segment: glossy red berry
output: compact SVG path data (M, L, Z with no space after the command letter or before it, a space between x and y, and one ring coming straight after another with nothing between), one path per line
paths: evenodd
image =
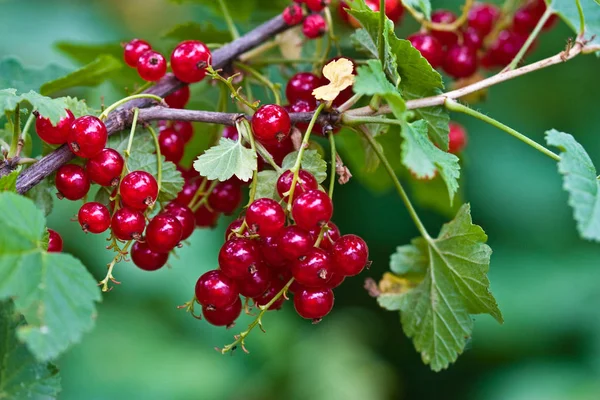
M424 33L419 33L411 35L407 38L411 43L429 63L433 68L437 68L442 65L444 57L444 50L442 44L432 35Z
M175 217L180 222L182 229L182 233L181 240L185 240L191 236L194 230L195 226L195 217L193 212L186 206L180 204L176 202L170 202L164 209L165 212Z
M474 28L483 38L490 33L494 25L500 17L500 10L496 5L488 3L475 3L468 12L468 26Z
M204 306L210 306L216 308L224 308L229 306L239 300L239 289L237 283L232 279L228 277L220 270L212 270L203 274L198 280L195 286L195 295L198 302Z
M232 213L240 206L242 199L242 190L239 184L231 179L227 181L218 183L209 195L208 201L211 208L215 211L224 213L228 215Z
M291 77L286 86L286 96L291 105L299 100L303 100L309 102L309 104L316 104L316 100L312 93L314 89L324 85L325 83L323 79L310 72L300 72Z
M93 116L88 115L75 119L71 126L68 142L69 147L76 156L84 158L90 158L95 156L103 150L106 144L108 135L104 123L99 119Z
M279 251L282 256L289 260L296 260L301 257L307 255L312 249L315 240L309 231L303 229L297 226L293 225L281 229L278 236Z
M183 156L185 148L185 142L181 136L176 133L172 128L166 128L161 130L158 137L160 150L162 155L165 156L165 160L178 164Z
M288 113L304 113L314 111L316 108L316 104L314 101L298 100L293 103L284 107ZM309 123L307 122L297 122L293 125L297 128L303 133L308 129ZM321 133L322 129L320 125L316 124L313 128L313 133Z
M179 192L177 198L174 200L178 203L183 205L188 206L190 202L193 198L200 186L204 178L197 178L195 179L190 179L186 180L181 191Z
M400 21L404 13L404 9L401 0L385 0L385 14L390 20L396 24ZM378 0L371 0L376 2ZM379 7L376 8L379 10Z
M246 212L245 220L251 232L255 232L261 236L266 236L276 234L285 224L285 212L278 202L269 198L260 198L251 203Z
M82 228L86 233L89 232L97 234L106 231L110 225L111 220L108 208L103 204L96 202L88 202L81 207L78 213L78 220Z
M141 55L139 59L138 58L137 69L138 73L142 79L151 82L159 81L165 74L167 69L167 62L163 55L153 50L149 50Z
M298 175L293 195L294 200L300 195L310 190L314 190L318 188L318 183L315 177L308 171L300 169ZM287 170L278 178L276 186L278 194L287 203L289 196L284 195L290 191L292 184L294 175L291 170Z
M172 108L181 109L185 107L188 102L190 98L190 90L188 85L184 85L179 89L164 98L164 99L168 106Z
M66 110L67 115L61 118L56 125L52 124L49 118L46 118L36 112L36 130L40 138L46 143L55 145L67 143L70 132L71 126L75 118L70 110Z
M280 250L279 242L277 233L275 235L262 236L259 241L259 249L262 257L265 262L271 267L276 269L280 269L284 268L288 265L288 261L283 255Z
M91 181L102 186L116 186L118 183L123 169L124 163L123 158L119 152L110 148L105 148L95 156L89 159L86 164L86 170Z
M218 259L221 270L229 277L235 279L243 279L256 270L256 266L263 261L255 244L252 240L244 238L232 238L224 243L219 253Z
M294 147L290 137L288 137L280 142L274 142L264 143L264 146L271 155L273 159L277 165L281 166L283 159L290 153L294 151ZM259 163L259 171L260 169L260 161Z
M343 236L335 242L331 251L331 256L334 267L335 273L345 276L354 276L359 274L364 269L368 262L369 254L367 245L363 239L355 235L349 234Z
M299 24L303 20L304 16L302 7L297 4L292 4L284 9L282 15L284 20L287 25L292 26Z
M116 211L113 215L111 222L111 228L115 237L121 240L128 241L133 239L138 241L141 237L146 225L145 217L140 211L127 207L123 207Z
M310 11L317 13L320 12L329 5L330 1L328 0L305 0L305 3Z
M341 237L341 234L338 227L333 222L329 221L326 225L328 229L326 229L319 247L327 251L331 250L333 243ZM313 238L317 239L320 233L321 227L314 227L310 232Z
M285 285L285 283L277 279L272 280L268 289L261 296L253 298L256 306L265 306L282 290ZM285 300L284 296L282 295L268 308L272 311L281 309Z
M133 263L140 269L148 271L154 271L159 269L165 265L168 259L169 253L161 253L155 252L148 247L147 243L138 241L133 244L130 254Z
M199 41L189 40L180 43L173 51L171 55L171 67L175 76L180 80L187 83L193 83L203 80L206 74L206 67L211 63L211 55L210 51L206 45Z
M294 305L297 313L302 317L306 319L311 319L314 323L318 322L332 310L334 303L334 295L332 289L311 289L307 288L297 292L294 296Z
M340 286L344 281L345 280L345 276L334 272L331 276L330 280L327 283L326 287L329 289L335 289L335 288Z
M333 214L333 205L331 200L326 193L319 190L311 190L304 193L294 200L292 207L292 216L297 225L305 229L310 230L323 225L330 220Z
M90 181L84 169L77 165L71 164L67 164L60 167L57 171L55 179L55 183L58 193L59 198L63 197L72 200L78 200L83 198L89 190L90 186Z
M463 44L467 46L476 51L482 47L483 41L482 37L479 32L473 28L469 27L463 32Z
M266 292L270 285L271 281L271 274L269 268L263 264L258 264L255 271L237 282L241 296L242 295L249 298L259 297Z
M291 269L293 277L302 285L308 287L325 287L333 272L333 267L329 253L321 249L313 247L306 256L304 256L297 260L293 263Z
M180 136L184 143L188 142L193 138L194 129L192 123L188 121L162 121L158 123L161 131L169 128L173 130L176 134Z
M179 243L182 237L182 226L178 219L171 215L166 213L161 213L154 217L148 224L145 237L149 248L155 252L166 253L175 248Z
M47 251L50 252L61 252L63 249L63 242L62 238L59 233L52 229L48 229L49 238L48 241L48 246Z
M304 35L309 39L314 39L323 36L327 30L327 24L324 18L319 14L311 14L304 19L302 30Z
M526 36L510 30L504 30L499 33L497 38L494 43L490 47L485 57L489 59L485 66L495 66L502 67L509 64L517 54L526 41Z
M457 45L452 47L447 51L443 67L445 72L452 77L456 79L469 77L477 71L478 63L476 51L465 45Z
M200 206L194 213L196 226L199 227L206 227L213 228L217 225L217 221L220 213L213 211L209 210L205 205Z
M239 316L241 313L242 303L239 297L232 305L224 308L215 308L204 306L202 308L202 313L205 320L209 323L216 326L231 326Z
M144 171L133 171L126 175L121 182L119 190L122 202L127 206L139 210L144 211L147 207L155 202L158 195L158 185L155 178L150 174Z
M260 107L253 116L251 121L252 129L256 139L263 143L267 143L280 142L289 136L291 125L291 121L288 113L283 107L273 104L268 104Z
M140 56L151 49L150 44L143 40L139 39L133 39L125 45L124 50L124 59L127 65L131 67L136 68Z
M222 132L222 137L230 139L234 141L237 141L239 137L239 134L236 127L234 126L225 126Z
M467 137L465 129L461 125L454 122L450 122L449 127L449 152L455 154L460 153L465 147L467 143Z
M437 38L440 43L445 46L450 47L456 44L458 40L458 37L456 33L449 31L444 31L432 30L431 35ZM431 21L435 23L445 24L449 24L453 23L456 19L456 15L452 12L448 10L444 10L440 9L435 11L431 14Z
M239 230L243 224L244 220L240 218L238 218L230 223L226 229L225 234L225 241L229 240L230 238L237 237L235 232L239 233ZM242 235L244 236L248 236L247 230L246 229Z

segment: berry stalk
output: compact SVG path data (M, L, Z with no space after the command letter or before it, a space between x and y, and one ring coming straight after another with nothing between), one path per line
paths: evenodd
M534 29L528 37L526 41L520 49L509 65L503 71L509 71L515 69L533 43L550 17L554 14L554 10L550 7L546 7L545 11L543 13Z

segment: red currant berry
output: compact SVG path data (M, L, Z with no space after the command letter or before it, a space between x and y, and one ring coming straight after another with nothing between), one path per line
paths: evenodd
M219 309L207 306L202 306L202 313L205 320L209 323L216 326L225 326L229 327L232 326L241 313L242 308L242 304L239 296L238 299L231 305L227 307Z
M237 282L241 295L250 298L260 297L264 293L266 292L270 285L271 281L271 274L268 267L263 264L257 264L255 272Z
M111 220L109 211L108 211L107 207L100 203L96 202L91 202L83 204L78 213L78 220L85 233L89 232L97 234L101 233L107 230L110 225Z
M292 4L284 9L282 16L284 20L287 25L292 26L299 24L303 20L304 16L302 7L297 4Z
M312 93L313 90L325 84L323 79L309 72L300 72L291 77L286 86L286 96L291 105L299 100L307 101L310 104L315 104L316 100Z
M192 123L188 121L162 121L158 123L161 131L165 129L170 128L180 136L184 143L188 142L193 138L194 129Z
M171 56L171 67L175 76L180 80L187 83L194 83L203 80L206 74L206 67L210 64L211 56L210 51L206 45L199 41L188 40L180 43L174 50Z
M404 13L404 9L401 0L385 0L385 13L388 18L395 24L399 22L402 17ZM379 7L376 8L379 10ZM374 0L375 2L378 0Z
M327 251L330 251L334 244L341 236L339 229L334 223L330 221L326 224L327 228L324 234L321 242L319 247ZM314 227L310 232L313 238L318 238L321 228L319 227Z
M145 217L140 211L126 207L123 207L116 211L112 217L111 226L114 236L118 239L126 241L133 240L139 240L141 237L146 225Z
M218 183L210 194L208 200L210 207L215 211L224 213L228 215L234 212L239 207L242 200L242 191L240 185L236 182L232 180Z
M294 262L291 269L293 277L298 281L298 283L307 287L325 287L330 278L333 271L330 254L321 249L313 247L307 255L302 257Z
M283 107L273 104L268 104L260 107L253 116L251 121L252 129L257 140L264 143L280 142L289 136L291 125L291 121L288 113Z
M332 289L307 289L309 288L297 292L294 296L294 305L297 313L304 318L313 320L313 323L317 323L332 310L334 303L334 295Z
M316 13L320 12L325 9L328 5L330 1L328 0L305 0L306 6L307 4L308 9Z
M47 228L49 236L47 252L61 252L63 249L63 242L62 238L59 233L52 229Z
M303 26L302 30L304 35L309 39L314 39L323 36L327 31L327 24L324 18L319 14L311 14L304 19Z
M326 287L329 289L334 289L338 287L344 282L346 276L333 272L330 279L327 283Z
M253 298L253 299L257 307L265 306L282 290L285 285L285 283L277 279L272 280L268 289L261 296ZM268 310L277 310L281 309L286 298L282 295L270 306Z
M441 44L445 46L450 47L456 44L458 40L458 37L456 33L449 31L442 31L432 30L431 33L432 36L436 37ZM435 10L431 15L431 21L435 23L445 24L449 24L453 23L456 19L456 15L452 12L447 10Z
M240 218L238 218L230 223L226 229L225 234L225 241L229 240L230 238L237 237L235 232L238 232L241 227L243 224L244 220ZM242 235L244 236L248 236L248 232L246 229Z
M146 230L146 242L151 250L161 253L167 253L176 247L182 238L182 226L178 219L169 214L161 213L153 218L149 223Z
M294 147L290 137L288 137L280 142L274 142L264 143L265 148L273 158L273 159L277 165L281 166L283 159L290 153L294 151ZM259 163L259 171L260 169L260 161ZM262 158L258 159L262 161Z
M516 32L523 35L527 35L534 29L538 22L539 16L528 7L526 6L518 9L513 16L513 20L512 29Z
M443 67L445 72L452 77L456 79L465 78L471 76L477 71L478 63L476 52L471 48L465 45L457 45L452 47L447 51Z
M194 213L196 226L199 227L206 227L213 228L217 225L217 221L220 213L213 211L209 210L206 206L203 205L197 209Z
M141 55L138 60L137 69L138 73L142 79L150 82L154 82L159 80L165 75L167 68L167 64L166 60L163 55L153 50L149 50Z
M440 42L432 35L423 33L418 33L412 35L407 38L412 44L430 64L434 68L438 68L442 64L444 57L444 49Z
M463 32L463 44L476 51L482 47L483 41L482 37L479 32L473 28L469 27Z
M301 169L298 173L298 176L293 195L294 200L300 195L309 190L314 190L318 188L318 183L315 177L310 172ZM292 184L294 175L291 170L287 170L278 178L276 186L279 196L287 203L289 196L285 196L286 193L290 191Z
M313 249L314 239L309 232L297 226L287 226L280 230L278 237L279 251L287 260L295 260L303 256L305 256Z
M182 137L176 133L173 129L166 128L161 130L158 137L160 150L162 155L165 156L165 160L178 164L183 156L184 152L185 143Z
M140 56L151 49L150 44L143 40L139 39L134 39L125 45L124 50L124 59L127 65L136 69Z
M133 245L130 255L133 262L140 269L147 271L154 271L159 269L165 265L168 259L169 253L158 253L151 250L145 242L136 241Z
M281 269L286 267L288 263L287 259L283 255L280 251L278 236L276 235L271 235L267 236L260 237L260 244L259 248L263 259L270 267L277 269Z
M72 123L75 119L74 116L70 110L66 110L67 115L60 119L56 126L51 123L50 119L44 117L35 111L33 115L36 115L36 130L40 138L46 143L55 145L67 143Z
M479 33L481 37L487 36L491 31L494 25L500 16L500 10L496 5L488 3L475 3L468 12L468 26L475 29Z
M106 128L103 122L99 119L93 116L88 115L78 118L72 123L68 140L68 144L71 150L76 156L84 158L90 158L95 156L104 149L108 136Z
M489 66L503 66L508 65L517 54L526 41L526 37L520 34L510 30L503 30L498 35L497 39L490 47L486 56L489 60L487 64Z
M158 195L158 185L155 178L150 174L144 171L133 171L126 175L120 183L120 193L121 199L126 206L139 210L144 211L147 207L155 202Z
M333 205L331 200L326 193L319 190L311 190L304 193L294 200L292 207L292 216L297 225L305 229L310 230L323 225L330 220L333 214Z
M197 178L195 179L190 179L186 180L181 191L179 192L177 198L174 200L178 203L183 205L188 206L190 202L193 198L200 187L200 186L204 178Z
M225 138L235 141L239 140L239 134L236 127L234 126L225 126L225 127L222 132L222 137Z
M67 164L60 167L57 171L55 179L55 184L58 191L58 198L66 198L70 200L78 200L83 198L89 190L90 186L90 181L84 169L77 165L71 164Z
M316 103L303 100L298 100L293 103L284 107L288 113L305 113L313 111L316 109ZM308 129L309 123L305 122L297 122L293 125L302 132L304 132ZM319 133L322 131L322 127L316 123L313 129L312 133Z
M123 169L124 163L123 158L119 152L110 148L104 148L101 152L87 161L86 168L87 173L92 182L96 183L102 186L117 186Z
M258 264L262 262L259 252L253 241L245 238L232 238L224 243L219 253L218 259L221 270L228 276L234 279L243 279L256 270Z
M331 253L331 255L334 267L336 273L345 276L354 276L359 274L364 269L368 262L369 253L367 245L363 239L358 236L349 234L343 236L334 243Z
M449 127L449 152L455 154L460 153L465 147L467 143L467 137L465 129L459 124L454 122L450 122Z
M251 232L257 233L261 236L266 236L276 234L285 224L285 212L279 203L273 199L265 198L260 198L251 203L246 212L245 220Z
M237 283L232 279L228 277L219 270L212 270L203 274L198 280L195 287L195 295L198 302L204 306L211 306L215 308L224 308L229 306L239 300L239 294L240 294Z
M188 207L175 202L170 202L164 209L164 211L173 216L179 221L182 227L182 233L181 240L185 240L191 236L194 230L195 226L195 216L193 212Z
M190 97L190 90L188 85L184 85L179 89L164 98L165 101L169 107L179 109L183 109L189 101Z

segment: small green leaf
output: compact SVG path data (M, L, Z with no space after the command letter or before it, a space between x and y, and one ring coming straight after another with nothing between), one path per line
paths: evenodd
M67 105L67 107L74 115L76 119L82 116L89 115L93 115L97 114L95 111L89 108L85 100L80 100L74 97L65 96L64 99Z
M355 93L369 96L378 95L382 96L386 101L392 110L395 117L400 120L405 118L406 105L398 89L388 81L383 71L380 60L368 60L366 66L357 67L357 74L353 88Z
M39 91L41 86L47 82L69 73L69 69L53 64L48 65L42 68L25 68L18 59L10 57L0 60L0 88L14 88L20 92L25 92L31 90Z
M135 149L135 152L139 153L146 153L151 154L155 152L155 144L151 135L138 127L134 136L131 149ZM125 151L127 148L130 134L130 130L125 130L113 134L109 136L107 146L115 150L124 155Z
M598 1L588 0L578 0L582 7L585 23L585 35L584 39L591 40L590 44L600 45L600 7ZM580 33L580 17L576 0L553 0L550 5L575 33ZM600 55L600 52L595 53Z
M163 34L163 38L176 40L178 42L186 40L200 40L206 43L225 43L231 41L231 36L228 32L217 29L211 22L205 21L201 24L194 21L190 21L175 26L165 33Z
M390 270L398 275L411 276L411 275L421 277L420 281L424 277L428 267L427 247L428 245L426 240L420 237L413 240L411 245L407 245L398 247L395 253L390 256Z
M0 191L3 192L16 192L16 182L19 175L19 171L15 170L4 176L0 178Z
M277 180L279 176L276 171L270 170L265 170L258 173L257 176L258 180L256 184L257 185L256 190L255 198L268 198L273 199L279 201L280 197L277 192L276 187Z
M243 146L240 140L235 141L225 138L221 138L218 144L208 149L193 162L194 169L210 180L214 180L225 181L235 175L242 181L247 181L251 179L253 171L257 169L257 157L256 152Z
M111 189L107 187L100 187L96 194L94 198L94 201L102 204L108 207L110 203L111 191Z
M569 194L569 204L573 209L578 231L584 239L596 241L600 241L600 181L597 177L597 171L585 149L576 141L572 135L554 130L546 131L546 140L548 144L559 148L561 159L558 163L558 170L563 176L563 187Z
M303 157L301 161L301 169L308 171L314 176L319 183L322 183L327 177L327 162L322 157L317 150L308 149L303 152ZM291 169L295 164L298 155L298 151L295 151L288 154L284 159L282 163L282 169L284 170Z
M53 99L32 91L18 95L14 88L0 90L0 110L3 114L6 111L12 111L14 112L18 104L25 103L31 105L34 109L38 110L41 115L50 119L53 124L56 124L62 117L66 116L66 111L67 105L64 98Z
M0 390L0 399L56 399L61 389L59 372L56 366L50 363L39 363L24 344L20 343L15 332L26 324L23 317L15 312L13 302L4 300L0 305L0 336L2 340L0 344Z
M402 3L406 6L413 7L411 8L415 9L423 14L427 20L431 20L431 5L430 0L402 0Z
M162 157L162 177L160 191L158 197L158 202L164 202L169 201L177 197L183 186L184 180L181 174L177 169L174 163L166 161L163 155ZM153 154L136 151L132 153L127 161L127 166L130 171L141 170L149 173L156 177L158 176L157 155Z

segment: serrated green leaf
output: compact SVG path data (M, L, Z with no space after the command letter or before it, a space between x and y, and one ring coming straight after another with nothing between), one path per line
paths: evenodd
M596 241L600 241L600 181L597 177L597 171L585 149L576 141L572 135L555 130L546 131L546 140L549 145L557 147L561 150L561 159L558 163L558 170L563 176L563 187L569 194L569 204L573 209L578 231L584 239Z
M600 45L600 8L599 3L592 0L579 0L583 12L585 23L585 39L591 40L591 44ZM551 6L575 33L580 33L580 17L576 0L552 0Z
M0 336L2 340L0 344L0 389L0 399L55 399L61 389L59 372L56 366L50 363L39 363L27 348L17 340L16 330L26 324L23 317L15 312L12 301L2 301L0 305Z
M0 88L14 88L20 92L25 92L31 90L39 91L41 86L45 83L68 73L69 69L53 64L48 65L42 68L34 68L24 67L18 59L10 57L0 60Z
M66 111L67 105L64 98L53 99L32 91L18 95L14 88L6 89L0 90L0 107L2 114L6 111L12 111L14 112L18 104L25 103L30 105L45 117L49 118L54 125L63 117L66 116Z
M108 207L110 203L111 191L111 189L107 187L100 187L96 194L93 201L103 204Z
M63 98L65 101L68 109L74 114L75 118L78 118L85 115L93 115L98 114L94 110L90 109L84 99L80 100L74 97L67 96Z
M253 171L257 169L257 157L256 152L243 146L240 140L235 141L225 138L221 138L218 144L208 149L194 161L193 165L194 169L200 173L200 175L212 180L226 181L234 175L242 181L249 181L252 177Z
M400 246L396 248L396 252L391 255L390 260L390 270L398 275L405 276L411 276L424 277L428 267L427 247L428 245L426 240L420 237L413 240L411 245Z
M400 307L402 325L406 335L412 339L416 349L420 352L424 363L429 364L433 370L438 371L444 369L462 353L473 328L472 314L488 313L502 324L503 318L495 299L489 290L488 272L491 253L491 248L485 244L487 236L479 226L472 224L469 205L465 204L459 211L454 220L443 226L438 237L429 241L424 245L422 240L416 242L417 246L411 245L401 248L405 255L403 261L418 263L414 267L404 265L402 269L410 271L422 269L422 258L427 260L427 269L424 279L419 285L403 294L396 295L393 303Z
M406 6L412 7L414 9L421 12L425 17L427 20L431 20L431 4L430 0L402 0L402 3Z
M164 202L169 201L177 197L183 186L184 180L181 174L177 169L175 164L171 162L167 162L163 156L161 156L162 162L162 177L160 191L158 197L158 202ZM141 170L149 173L156 177L158 176L158 167L156 154L145 153L138 151L132 152L127 162L127 166L130 171Z
M277 172L272 170L263 170L265 171L260 171L257 175L258 180L256 184L257 185L256 190L255 198L268 198L273 199L279 201L280 197L277 191L276 186L277 180L279 176Z
M353 88L354 93L370 96L378 95L384 98L390 107L395 117L400 120L405 118L406 105L397 88L388 81L383 71L380 60L368 60L366 66L357 67L357 74Z
M199 40L205 43L225 43L231 41L231 36L228 32L217 29L211 22L205 21L201 24L194 21L190 21L185 23L179 24L171 28L170 30L163 34L163 38L176 40L178 42L186 40Z
M308 149L303 152L303 157L301 161L301 169L308 171L314 176L319 183L322 183L327 177L327 162L323 159L321 155L317 150ZM282 169L284 170L291 169L295 164L298 155L298 151L294 151L287 155L282 162Z
M458 189L458 179L460 175L460 171L459 158L452 154L441 150L434 145L429 139L427 135L427 124L423 119L412 123L404 123L402 127L401 133L404 140L402 144L402 163L419 179L425 178L430 179L434 178L437 171L447 185L451 205L453 202L454 196Z
M47 253L44 249L43 241L46 234L45 220L42 213L33 202L25 197L6 192L0 194L0 210L11 210L0 214L0 224L3 228L0 232L0 299L13 298L16 310L25 316L27 324L19 328L17 333L20 340L24 341L38 360L43 361L55 358L71 344L79 341L83 333L93 326L96 311L95 302L100 300L100 292L93 277L77 259L65 253Z
M0 178L0 192L16 192L16 182L19 175L19 171L15 170L4 176Z
M138 128L132 142L132 149L135 149L135 152L138 152L151 154L155 152L155 144L151 135L143 129ZM123 155L127 148L130 134L130 130L125 130L113 134L108 138L107 147L114 149Z

